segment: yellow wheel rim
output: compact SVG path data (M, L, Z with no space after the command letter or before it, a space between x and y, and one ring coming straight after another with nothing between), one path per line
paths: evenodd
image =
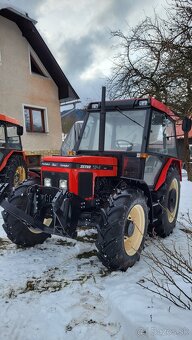
M135 255L138 251L141 245L143 238L145 230L145 223L146 223L145 219L145 215L143 207L141 205L137 204L138 205L133 206L129 213L127 217L127 221L128 227L129 228L131 222L132 224L133 231L131 236L124 235L124 247L127 254L127 255L131 256Z
M178 205L178 201L179 195L178 190L179 192L178 188L179 188L177 179L175 178L174 178L171 183L170 188L169 186L169 191L168 195L169 194L171 190L175 190L176 194L175 205L174 209L171 212L167 207L167 214L168 220L171 224L174 220L177 212Z
M14 187L16 187L26 179L26 171L24 167L22 166L18 166L15 173L14 178Z

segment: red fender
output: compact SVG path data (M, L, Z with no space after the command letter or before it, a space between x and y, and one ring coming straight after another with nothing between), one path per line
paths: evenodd
M182 171L181 173L182 165L182 161L178 159L174 158L170 158L166 163L163 168L158 179L154 189L156 191L165 183L168 171L170 167L171 166L173 165L178 169L180 177L180 182L182 179Z
M20 150L22 151L18 150L11 150L6 156L3 160L0 166L0 172L2 171L7 164L8 161L13 154L18 154L22 155L24 160L25 160L26 156L25 158L25 154L24 151Z

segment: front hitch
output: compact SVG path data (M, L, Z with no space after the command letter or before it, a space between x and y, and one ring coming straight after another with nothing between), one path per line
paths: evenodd
M29 190L27 194L28 203L27 205L27 209L24 211L19 208L12 203L5 199L0 204L4 210L2 213L4 219L6 218L6 214L10 214L20 221L25 226L29 228L35 229L36 231L63 236L68 236L67 230L70 226L71 218L69 213L70 207L73 203L73 196L64 190L59 190L55 188L42 187L37 185L33 185ZM43 213L49 208L53 222L48 227L44 222L44 218Z
M38 232L44 232L49 234L53 233L51 232L51 228L49 228L45 225L37 218L35 218L27 214L22 210L18 208L8 201L6 200L4 200L0 205L4 210L2 213L3 218L5 219L7 213L8 213L13 216L20 221L27 227L35 229Z

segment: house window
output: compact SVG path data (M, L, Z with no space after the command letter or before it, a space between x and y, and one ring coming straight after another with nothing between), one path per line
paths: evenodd
M27 133L28 132L35 132L44 133L46 132L45 127L45 109L36 108L28 107L24 107L25 125Z
M38 63L33 57L34 56L30 55L31 71L32 73L43 76L43 77L47 77L46 73L44 71L40 65Z
M29 58L30 68L31 74L35 75L39 75L43 77L50 78L50 77L45 67L37 55L31 47L29 49Z

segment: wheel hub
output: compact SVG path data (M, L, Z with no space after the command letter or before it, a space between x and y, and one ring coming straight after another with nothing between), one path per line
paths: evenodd
M175 189L171 189L169 193L168 202L168 208L170 212L173 212L175 208L176 202L177 194Z
M125 230L125 236L130 237L133 235L135 226L134 225L133 221L127 221L127 224Z

